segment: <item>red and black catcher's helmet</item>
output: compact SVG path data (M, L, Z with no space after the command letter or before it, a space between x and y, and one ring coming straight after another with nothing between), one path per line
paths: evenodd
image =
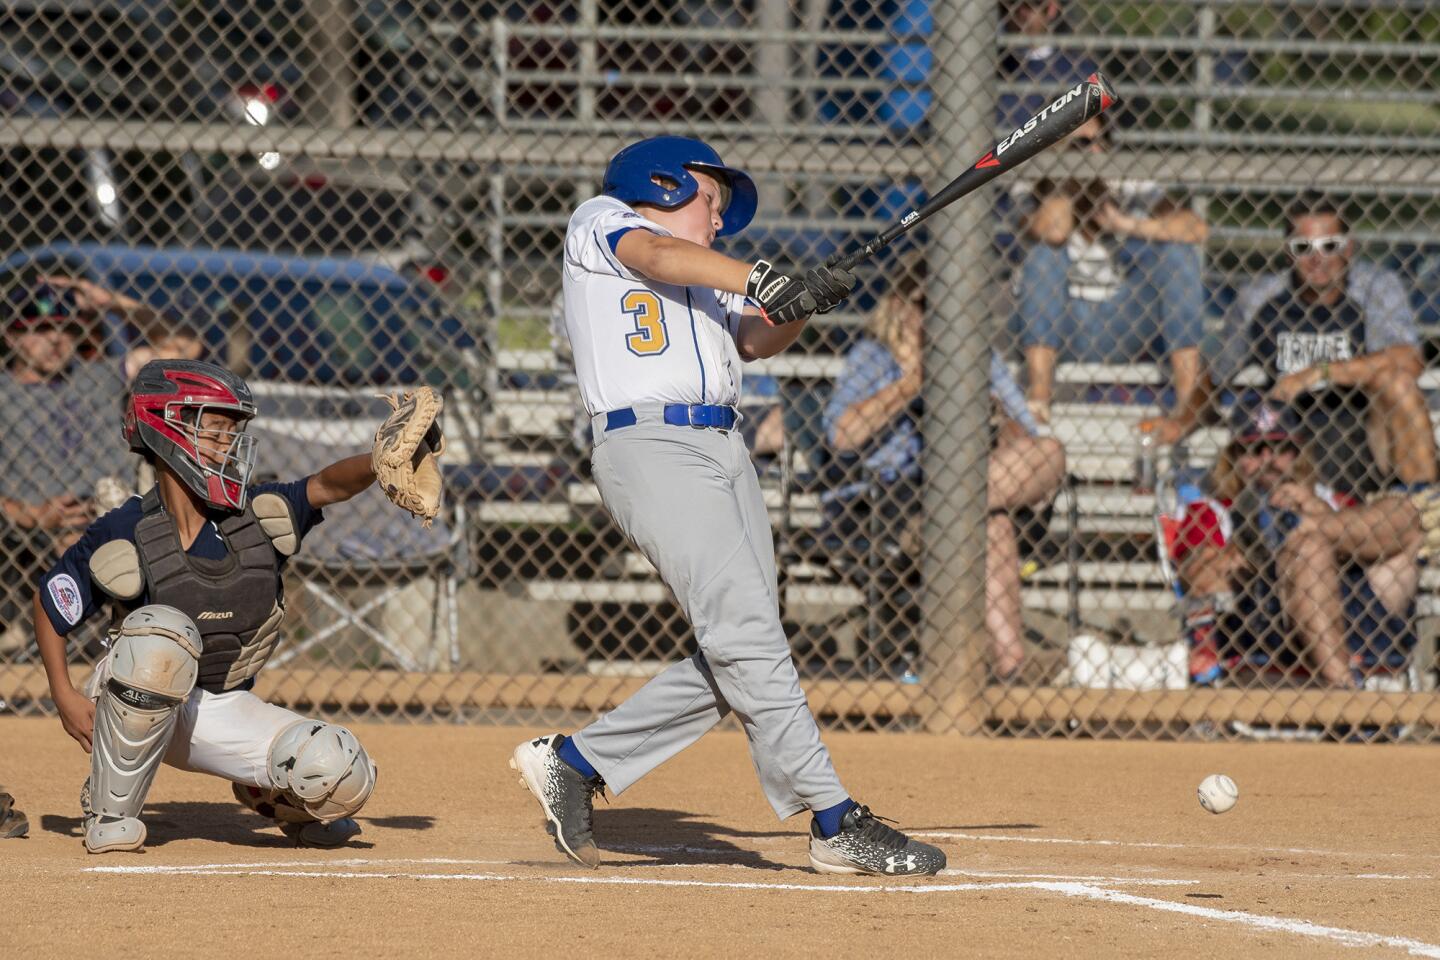
M124 436L131 450L150 454L173 470L194 493L215 507L239 510L245 506L249 478L255 463L255 438L245 432L248 421L256 415L256 406L245 380L214 364L185 360L154 360L144 365L136 376L124 418ZM204 413L225 413L236 420L236 426L215 439L216 462L211 462L201 455L200 423Z

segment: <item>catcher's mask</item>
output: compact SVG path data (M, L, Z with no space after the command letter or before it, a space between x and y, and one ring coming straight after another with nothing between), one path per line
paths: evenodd
M144 365L135 378L124 418L124 436L131 450L150 454L170 468L193 492L211 506L241 511L246 503L248 481L255 464L255 438L244 431L257 408L245 380L214 364L184 360L154 360ZM206 413L221 413L234 420L223 429L201 429Z

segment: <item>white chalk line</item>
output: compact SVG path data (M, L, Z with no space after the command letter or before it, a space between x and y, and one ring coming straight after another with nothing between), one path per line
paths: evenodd
M933 839L945 839L975 842L1005 842L1039 844L1117 847L1127 848L1208 851L1225 851L1360 858L1440 858L1440 853L1414 852L1368 852L1326 849L1239 845L1178 843L1095 839L999 835L935 831L911 832L913 837Z
M388 864L408 864L470 866L524 866L529 864L510 860L485 860L438 858L388 858L380 861L352 858L332 861L309 860L177 865L120 865L86 868L86 872L114 874L249 875L254 874L274 876L301 875L295 871L301 868L346 867L367 867L373 865L383 870ZM1098 884L1112 886L1144 886L1171 887L1199 885L1201 881L1150 877L1130 877L971 870L951 868L940 871L939 876L967 877L979 880L1049 880ZM722 869L748 870L753 869L743 864L697 864L677 863L627 864L632 869ZM332 871L325 874L336 876L372 875L383 876L401 876L406 874L341 873Z
M1227 910L1130 894L1115 890L1079 884L1054 883L1044 886L1059 893L1107 902L1135 906L1194 917L1200 919L1236 924L1257 929L1327 940L1349 947L1385 947L1404 950L1413 956L1440 958L1440 945L1398 936L1371 933L1317 924L1302 920L1253 914L1243 911Z
M1201 881L1197 880L1148 877L1082 876L1059 874L969 870L954 868L946 868L938 873L942 876L960 876L978 879L1031 880L1044 880L1074 882L1113 886L1144 886L1167 887L1192 886L1200 885Z
M364 879L395 879L436 881L509 882L555 883L600 886L650 886L654 887L729 890L754 890L860 894L892 893L917 895L1007 890L1047 892L1175 914L1210 921L1328 941L1351 947L1383 947L1407 951L1410 955L1440 959L1440 945L1409 938L1334 927L1291 918L1269 916L1141 896L1076 880L1037 880L941 884L883 885L807 884L768 882L716 881L635 877L519 875L499 873L451 873L375 872L281 869L289 865L284 862L273 862L259 869L244 865L142 866L107 866L83 868L86 873L167 875L174 876L265 876L299 878ZM426 860L363 861L336 861L345 866L396 863L430 863ZM315 861L293 861L294 865L313 866Z
M213 871L217 870L240 871L251 869L346 866L366 866L372 864L399 863L442 865L494 865L515 866L515 861L442 858L390 858L380 861L364 858L347 858L328 860L264 861L257 862L165 865L121 865L86 867L82 872L122 874L183 874L200 871Z
M388 858L378 861L362 858L327 860L271 861L177 865L121 865L86 868L87 872L121 874L183 874L224 872L240 875L246 870L342 867L359 867L390 864L414 864L456 866L528 866L531 861L431 857L427 858ZM939 875L983 879L1064 881L1110 886L1141 886L1164 887L1197 886L1207 881L1142 876L1085 875L948 868L940 871ZM1438 877L1432 874L1389 874L1377 873L1351 874L1287 873L1285 878L1345 881L1358 880L1408 882L1433 881ZM663 863L626 863L629 869L749 870L754 868L742 863ZM619 846L607 849L674 851L720 855L734 850L673 845L664 847Z

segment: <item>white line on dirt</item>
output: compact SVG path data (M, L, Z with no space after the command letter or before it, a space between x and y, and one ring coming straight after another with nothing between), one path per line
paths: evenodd
M681 853L696 855L735 857L740 847L698 846L679 844L613 844L607 843L604 849L619 852L641 854Z
M940 870L940 876L960 876L981 879L1033 880L1046 880L1098 884L1109 886L1193 886L1201 884L1200 880L1146 877L1086 876L1046 873L1032 873L972 870L953 868Z
M1353 947L1385 947L1440 960L1440 945L1403 937L1332 927L1297 919L1226 910L1130 894L1085 882L1044 880L974 883L891 885L848 885L842 881L825 884L803 884L768 882L738 882L606 876L527 876L493 873L423 873L400 871L373 872L282 869L289 864L277 861L259 869L243 864L182 866L107 866L83 868L86 873L204 876L263 876L304 878L442 880L458 881L559 883L598 886L649 886L679 888L758 890L867 894L882 893L933 894L1004 890L1047 892L1186 916L1192 918L1317 939ZM391 863L427 863L423 860L347 861L335 861L336 866L371 865L382 867ZM314 861L294 861L295 866L312 866Z
M379 861L363 858L348 858L331 860L268 861L247 863L226 863L163 865L119 865L86 867L83 872L121 874L187 874L220 871L241 871L267 869L313 867L362 866L401 863L443 865L515 865L514 861L441 858L389 858Z
M1259 929L1327 940L1349 947L1385 947L1404 950L1413 956L1440 958L1440 945L1398 936L1371 933L1321 925L1302 920L1267 916L1232 910L1226 910L1135 895L1115 890L1080 884L1037 884L1036 886L1073 896L1179 914L1206 920L1225 922Z
M914 837L979 842L1005 842L1039 844L1118 847L1134 848L1207 851L1229 851L1362 858L1440 858L1440 853L1414 852L1369 852L1327 849L1157 842L1000 835L929 831L911 833Z
M86 868L86 872L118 874L247 875L301 875L293 872L301 868L345 867L374 867L382 871L391 864L519 866L516 861L436 858L388 858L381 860L351 858L332 861L279 861L247 863L174 865L120 865ZM1126 886L1195 886L1199 880L1146 877L1124 877L947 869L940 872L941 876L968 877L980 880L1044 880ZM727 867L739 870L752 869L741 863L718 864L666 863L650 864L628 863L632 869L710 869ZM356 872L349 873L327 873L334 876L368 876L372 874ZM701 848L684 848L690 851L720 853L724 851ZM373 874L379 876L403 876L393 872ZM455 875L470 878L474 875Z

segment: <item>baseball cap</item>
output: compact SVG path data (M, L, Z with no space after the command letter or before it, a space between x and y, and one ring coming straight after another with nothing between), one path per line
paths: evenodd
M1237 401L1232 408L1229 420L1232 441L1242 443L1291 441L1298 444L1304 439L1304 432L1300 419L1293 409L1257 394L1247 394Z
M12 330L29 329L41 326L78 325L77 311L73 295L67 290L58 289L47 284L13 287L7 298L7 327Z

